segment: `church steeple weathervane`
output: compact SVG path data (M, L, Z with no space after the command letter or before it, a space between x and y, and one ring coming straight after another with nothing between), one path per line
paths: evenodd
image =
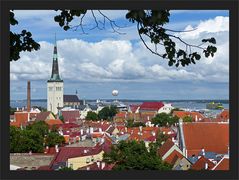
M60 78L59 71L58 62L57 49L56 34L55 35L55 42L53 56L52 72L51 77L48 81L51 82L60 82L64 81Z

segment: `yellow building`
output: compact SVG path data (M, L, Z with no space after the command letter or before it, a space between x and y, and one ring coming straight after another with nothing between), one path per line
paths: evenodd
M82 156L80 157L69 158L67 161L67 167L70 167L74 169L75 170L76 170L85 166L93 164L94 162L101 161L103 160L103 156L104 152L103 150L98 153L93 155Z

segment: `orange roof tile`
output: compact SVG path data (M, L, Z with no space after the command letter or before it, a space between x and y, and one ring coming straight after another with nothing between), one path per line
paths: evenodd
M20 123L24 123L25 121L25 124L28 120L28 112L16 112L14 113L15 117L15 121Z
M199 121L200 118L201 120L205 118L204 115L200 114L202 113L196 112L182 111L175 111L174 110L173 115L179 117L179 118L183 118L187 116L191 116L193 119L193 121Z
M227 123L208 123L204 122L206 123L183 123L183 129L185 144L187 150L188 156L190 156L201 151L201 149L205 148L205 151L219 153L225 154L228 152L229 138L229 124Z
M218 115L217 114L217 118L224 120L228 120L229 118L229 110L226 109L224 110Z
M207 159L203 156L201 156L197 161L195 164L193 164L191 168L194 170L201 170L205 169L206 162L208 165L208 170L212 169L215 165L215 164L211 162L211 161Z
M125 118L127 114L126 112L119 112L114 116L116 117Z
M178 159L182 159L183 157L183 155L176 150L175 150L164 160L168 163L174 165L177 160Z
M167 140L158 150L158 152L159 156L163 157L173 146L174 144L171 139L167 139Z
M212 169L215 170L229 170L229 158L223 158L222 160L218 162L218 164Z
M59 119L48 119L50 120L45 120L45 121L49 126L63 124L63 122Z

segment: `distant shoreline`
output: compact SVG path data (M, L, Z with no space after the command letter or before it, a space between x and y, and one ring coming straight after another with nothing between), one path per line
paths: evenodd
M139 102L144 101L142 102L149 101L164 101L169 102L167 101L182 102L193 101L197 102L195 101L206 102L213 102L211 101L218 102L228 102L231 100L221 99L187 99L189 100L185 99L178 99L180 100L170 99L156 100L140 99L120 99L115 98L115 99L101 99L99 100L108 101L115 101L113 100L117 99L119 101L128 101L137 102L137 101ZM48 100L46 99L31 99L31 101L40 101L44 102ZM95 101L98 99L85 99L85 101ZM24 100L10 100L11 102L18 101L27 101L26 99Z

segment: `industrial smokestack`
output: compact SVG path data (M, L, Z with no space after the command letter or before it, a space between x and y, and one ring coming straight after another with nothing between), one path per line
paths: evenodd
M31 92L30 85L30 81L28 81L27 84L27 112L30 112L31 108Z

